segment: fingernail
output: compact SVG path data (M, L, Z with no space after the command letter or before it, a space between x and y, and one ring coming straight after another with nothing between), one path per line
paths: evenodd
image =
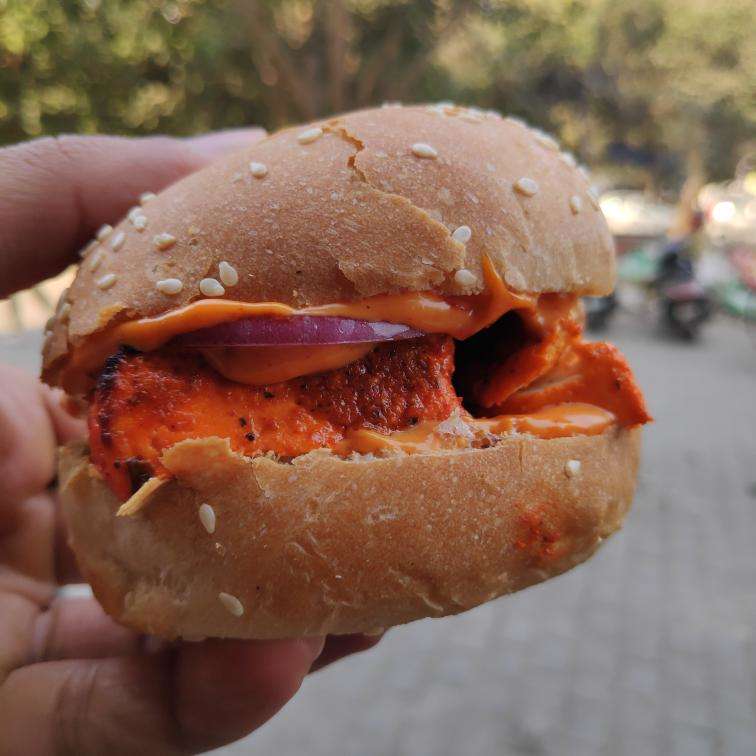
M316 636L314 637L301 638L301 641L306 647L311 654L313 661L318 658L322 651L324 646L325 640L325 636Z
M199 153L205 158L213 159L227 153L244 148L262 139L266 134L265 129L256 128L230 129L187 138L187 142L193 150Z

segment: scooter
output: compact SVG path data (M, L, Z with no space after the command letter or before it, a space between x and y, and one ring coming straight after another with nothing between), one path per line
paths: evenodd
M608 295L600 297L584 297L583 302L585 309L587 324L588 328L592 331L604 331L608 326L610 320L618 305L616 295L612 293Z
M701 326L711 316L713 309L712 302L706 290L696 278L688 239L681 239L666 246L655 257L646 250L638 250L636 256L641 255L633 267L637 268L625 283L634 285L638 292L645 292L643 298L649 304L653 304L663 328L681 338L692 341L697 337ZM601 297L587 297L583 299L589 329L595 331L605 330L619 307L619 302L616 293Z
M664 251L659 261L658 271L653 284L659 300L661 322L666 329L676 335L687 340L694 340L698 337L701 326L709 319L712 313L712 301L704 288L696 278L693 262L689 254L685 239L669 245Z

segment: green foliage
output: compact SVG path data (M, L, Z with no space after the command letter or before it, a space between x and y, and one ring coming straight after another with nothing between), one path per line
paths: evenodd
M392 100L413 101L453 99L518 114L556 133L584 159L597 164L611 155L610 145L621 143L626 151L651 156L644 169L650 182L673 183L694 170L719 178L729 174L756 132L756 4L751 0L636 0L632 4L605 0L417 0L0 0L0 144L58 132L167 133L185 134L258 122L270 128L332 112Z

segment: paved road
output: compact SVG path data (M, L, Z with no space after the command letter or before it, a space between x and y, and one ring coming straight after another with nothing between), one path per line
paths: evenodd
M610 540L594 559L563 577L455 618L422 622L390 631L378 649L314 676L281 715L249 739L219 752L226 756L338 756L356 754L363 756L488 756L492 754L567 756L743 756L756 753L756 433L756 333L750 338L742 327L725 320L712 325L703 344L693 347L660 341L641 323L619 322L612 335L633 363L657 421L646 433L644 462L637 502L624 531ZM28 365L34 363L26 340L11 349L0 344L0 356Z

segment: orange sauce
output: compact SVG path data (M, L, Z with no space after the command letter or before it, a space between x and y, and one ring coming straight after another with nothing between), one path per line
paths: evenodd
M240 383L257 386L286 381L299 376L335 370L363 357L376 346L374 342L349 344L288 346L267 346L228 348L208 348L200 350L207 361L219 373L230 380Z
M512 434L527 434L544 440L579 435L596 435L602 433L616 421L614 414L597 406L585 403L565 403L539 409L528 414L518 415L509 415L483 419L467 418L459 422L462 428L467 427L467 432L454 432L447 421L424 422L410 429L384 434L368 429L361 429L351 432L336 450L340 454L347 454L351 452L380 454L390 450L409 454L465 448L471 447L471 440L476 436L481 438L488 434L498 436Z
M144 351L153 351L179 335L219 324L256 316L335 316L403 324L427 333L446 333L458 339L464 339L494 322L507 312L514 309L534 309L537 298L533 295L513 293L507 288L488 258L483 259L484 291L479 294L463 296L444 296L431 292L411 292L378 295L354 302L328 304L298 309L276 302L250 303L219 299L203 299L154 317L140 319L119 324L92 335L82 344L78 345L62 371L61 384L70 393L82 392L87 385L87 374L98 370L105 360L123 344ZM314 356L309 362L311 373L331 369L339 363L332 350L324 347L319 353L323 366L318 365ZM291 362L300 359L296 353L285 358Z
M161 315L114 325L94 334L75 348L61 372L61 384L70 393L82 392L91 386L106 359L123 345L148 353L160 348L178 335L249 317L331 316L400 323L428 334L445 334L462 341L497 321L508 312L519 309L529 339L499 363L484 364L485 382L473 399L493 417L474 418L464 412L441 421L428 419L408 428L386 432L347 424L319 442L316 448L329 448L338 455L401 452L409 454L468 448L485 448L496 437L523 434L543 439L599 434L616 424L628 427L650 421L641 394L626 363L618 351L606 344L587 344L581 341L582 313L577 296L516 294L510 291L487 258L483 259L484 292L470 296L445 296L428 291L378 295L350 303L334 303L297 309L278 302L247 303L221 299L203 299ZM209 348L199 350L215 370L237 384L278 385L304 375L329 373L373 353L375 343L361 344ZM124 415L136 424L154 421L160 434L174 429L159 412L145 406L146 420L130 409ZM270 418L272 427L288 439L293 421L302 425L302 407L292 400L287 407L298 419ZM207 412L196 412L195 403L206 399L212 406L212 391L203 388L191 401L187 417L196 421L198 415L210 419L213 430L218 420L211 406ZM224 419L233 424L241 419L232 413ZM449 381L449 388L456 402L460 401ZM264 410L249 415L262 419ZM278 441L269 450L281 450ZM210 428L203 435L215 435Z

